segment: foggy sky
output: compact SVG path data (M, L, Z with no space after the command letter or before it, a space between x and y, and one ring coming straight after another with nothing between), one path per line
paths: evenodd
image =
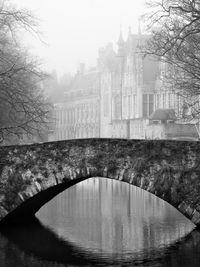
M133 32L137 32L138 26L138 17L144 10L144 4L145 0L56 0L11 0L16 6L31 9L40 20L40 29L43 33L42 39L47 43L46 45L40 42L37 38L33 38L29 35L26 40L27 44L29 44L32 52L42 58L44 63L44 67L48 70L56 69L59 75L69 72L74 73L77 69L79 63L84 62L88 66L95 65L98 54L98 49L110 42L116 43L118 38L121 24L124 37L126 37L129 25L131 27Z

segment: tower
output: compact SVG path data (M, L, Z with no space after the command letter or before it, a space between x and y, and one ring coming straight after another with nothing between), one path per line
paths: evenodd
M119 38L117 43L118 47L118 56L122 56L123 58L124 55L125 43L123 39L121 25L120 27L120 33Z
M118 51L117 56L119 60L119 93L115 100L118 104L119 102L120 118L121 120L123 117L123 83L124 66L125 48L125 43L123 39L121 25L120 26L120 33L119 38L117 43L118 45Z

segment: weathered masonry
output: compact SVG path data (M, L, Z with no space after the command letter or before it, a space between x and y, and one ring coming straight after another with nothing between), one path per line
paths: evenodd
M56 195L72 185L91 177L104 177L119 180L139 187L152 193L171 204L198 226L200 226L200 142L158 141L111 139L80 139L78 140L72 140L30 145L2 147L0 149L0 223L7 223L22 222L31 219L40 208L43 205Z

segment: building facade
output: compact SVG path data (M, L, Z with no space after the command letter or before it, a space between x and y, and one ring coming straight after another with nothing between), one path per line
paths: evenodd
M198 138L197 128L193 125L178 122L177 119L183 116L184 108L184 102L182 98L164 85L162 81L166 71L167 66L151 56L145 56L141 53L141 49L147 41L149 36L141 34L140 30L137 34L132 34L130 28L127 39L128 40L124 41L121 32L117 44L118 48L116 52L111 43L100 49L96 68L86 72L83 65L74 77L68 89L65 94L64 102L55 104L54 109L55 123L50 140L99 137L106 138L156 139L172 139L186 137ZM167 120L163 122L155 121L150 119L151 115L156 111L156 115L164 110L173 110L176 118L169 125Z
M86 73L83 69L77 73L71 83L68 91L65 92L65 97L62 103L58 103L54 104L54 124L49 140L62 140L66 139L87 138L100 137L100 74L95 70Z
M101 88L102 99L106 95L107 102L101 100L101 118L103 122L101 124L101 132L103 137L142 139L167 139L184 138L193 140L198 138L198 129L194 124L188 123L179 119L184 117L185 105L183 98L164 84L163 79L165 73L169 67L151 56L144 56L141 52L142 48L148 40L149 36L140 34L132 34L129 28L128 38L125 42L120 34L118 42L118 52L111 51L111 46L106 47L100 54L99 61L101 64L101 70L103 82ZM152 113L157 111L158 113L168 109L173 109L176 118L168 125L168 121L162 122L159 127L149 119ZM107 107L110 102L110 108ZM106 118L104 114L108 114ZM109 112L104 112L109 109Z
M102 81L101 88L102 100L106 93L107 102L103 101L101 103L101 117L103 122L101 123L103 136L109 137L132 138L145 138L145 126L147 122L147 119L155 109L155 95L157 83L159 76L159 62L149 57L143 57L140 49L145 43L148 37L139 33L137 34L132 34L129 28L128 39L124 41L121 32L118 41L118 51L114 52L111 48L111 46L107 46L105 49L100 51L98 63L100 65ZM108 108L108 102L110 105L110 109L107 117L105 117L106 111Z

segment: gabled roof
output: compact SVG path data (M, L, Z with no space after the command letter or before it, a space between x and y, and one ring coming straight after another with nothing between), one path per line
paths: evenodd
M158 109L154 111L149 117L150 120L160 120L164 121L171 120L176 120L175 110L173 109Z

